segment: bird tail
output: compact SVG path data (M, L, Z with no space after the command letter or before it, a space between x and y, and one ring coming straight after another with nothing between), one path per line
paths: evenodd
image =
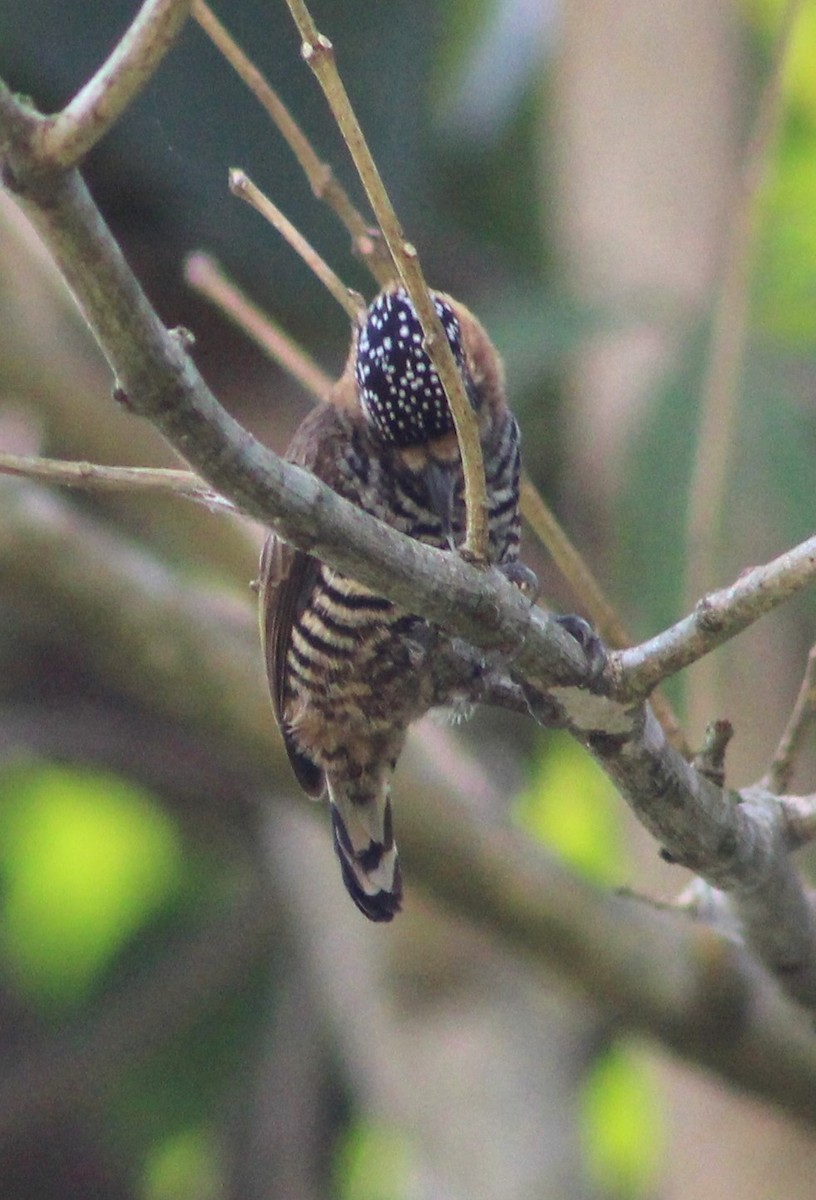
M367 918L376 922L389 922L401 908L402 884L398 855L393 833L390 792L387 784L378 794L361 794L357 785L351 795L348 789L329 781L329 792L335 850L340 862L344 884L356 905Z

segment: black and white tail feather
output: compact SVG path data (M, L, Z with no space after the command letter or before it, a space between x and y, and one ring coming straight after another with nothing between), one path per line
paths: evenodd
M348 801L330 786L329 791L334 845L341 867L344 884L359 910L373 922L388 922L402 907L402 882L397 849L394 838L390 795L386 795L384 800L373 800L363 806L355 801Z

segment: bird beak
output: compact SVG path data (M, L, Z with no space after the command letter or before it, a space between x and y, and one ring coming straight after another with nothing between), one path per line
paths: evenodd
M452 524L453 506L457 476L455 463L442 461L429 457L421 470L421 474L425 480L431 509L439 517L443 536L446 540L450 549L455 549Z

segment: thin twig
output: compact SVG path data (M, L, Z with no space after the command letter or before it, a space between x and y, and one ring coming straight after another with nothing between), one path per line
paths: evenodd
M467 526L463 555L480 564L487 560L487 502L483 460L477 420L467 397L463 381L427 286L415 247L407 242L334 62L333 48L329 39L319 33L303 0L286 0L302 38L302 52L323 90L339 129L348 147L401 279L418 315L425 337L425 345L445 391L455 425L463 466Z
M185 278L188 283L211 301L312 396L318 400L326 399L333 381L301 346L249 300L228 277L215 259L203 252L196 252L187 258L184 269Z
M353 251L366 265L381 287L388 285L395 277L394 266L387 248L381 237L355 206L327 163L320 159L302 129L274 90L217 18L203 0L194 0L191 14L263 107L294 153L317 199L326 203L337 216L351 237Z
M644 697L658 683L698 660L769 612L816 578L816 535L767 563L743 572L731 586L703 597L690 615L655 637L635 647L615 654L614 671L626 694Z
M24 456L0 452L0 473L19 477L32 478L59 485L99 491L145 491L172 494L200 503L212 511L236 511L234 505L207 485L193 472L173 469L109 466L84 462L56 460L37 456Z
M42 123L34 138L34 152L43 165L66 168L76 165L105 134L150 79L161 61L173 45L189 14L191 0L146 0L136 18L104 64L60 113Z
M360 295L347 287L332 269L281 211L252 181L242 170L233 167L229 173L229 185L232 193L252 206L275 228L301 257L355 323L365 308L365 303Z
M788 0L775 50L773 66L761 96L734 206L713 322L711 355L703 389L696 458L690 484L687 535L686 607L690 607L714 583L720 549L728 470L738 406L738 388L746 340L754 246L761 213L761 195L778 135L783 107L783 73L802 0ZM717 707L712 662L707 672L697 673L689 680L699 699L691 704L692 710L710 710Z
M771 791L778 793L788 790L797 758L803 746L805 736L816 717L816 645L809 652L804 676L788 722L775 753L765 782Z

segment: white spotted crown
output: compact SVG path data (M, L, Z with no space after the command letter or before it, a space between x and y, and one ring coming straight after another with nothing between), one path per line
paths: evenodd
M355 371L361 407L383 441L402 447L420 445L452 431L454 426L444 389L423 344L423 332L414 306L403 288L379 294L370 306L358 337ZM449 303L436 295L434 303L472 403L474 394L468 375L459 320Z

